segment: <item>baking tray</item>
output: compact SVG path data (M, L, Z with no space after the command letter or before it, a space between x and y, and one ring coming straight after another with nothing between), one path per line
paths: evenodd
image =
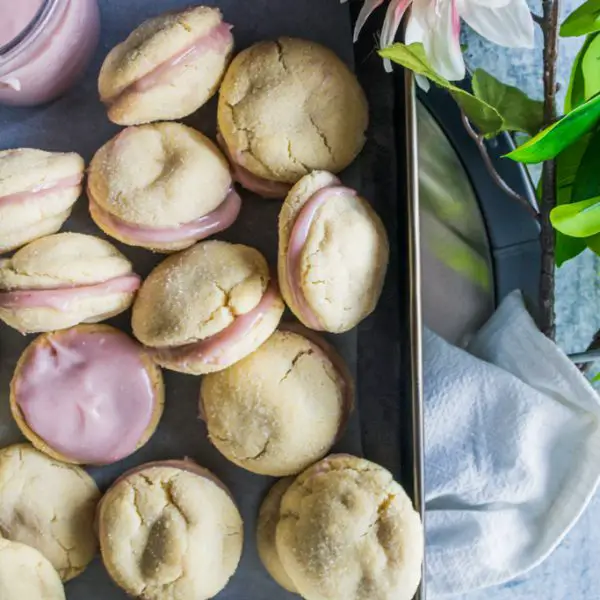
M468 134L462 122L460 109L445 90L433 86L427 93L419 93L418 99L434 117L455 150L474 190L483 216L490 248L494 274L494 298L496 306L513 290L520 289L525 296L529 310L536 316L539 309L539 286L541 269L540 226L536 219L518 202L507 195L492 178L477 146ZM493 167L510 188L528 200L532 206L537 207L535 192L524 166L503 157L516 147L509 133L504 133L491 140L486 140L485 145Z
M372 120L367 146L357 161L341 177L371 200L386 224L391 244L391 258L388 278L377 311L354 331L330 339L347 361L357 383L357 406L344 436L334 449L364 456L390 468L422 511L422 459L418 285L415 167L410 148L413 93L411 82L399 91L383 73L379 60L373 53L374 39L367 35L356 51L357 71L370 100ZM274 480L247 472L226 461L208 442L204 425L196 414L200 378L165 371L167 398L163 419L149 443L129 458L110 466L88 469L103 491L125 470L151 460L190 457L215 472L233 492L245 522L244 550L239 568L218 599L282 600L298 598L279 587L265 572L257 556L255 544L255 522L260 502ZM0 108L0 148L26 147L79 152L89 162L94 152L120 129L108 121L95 89L100 64L110 48L127 36L142 21L161 12L190 5L188 1L100 0L102 31L100 46L83 80L64 97L44 107L33 109ZM208 1L203 4L219 6L228 22L233 23L237 50L260 40L285 35L304 37L327 45L352 67L355 58L351 35L351 19L357 3L341 4L336 0L256 0L248 4L233 0ZM280 203L243 193L244 204L239 220L218 238L257 246L274 265L276 257L276 221ZM10 416L8 400L9 382L18 357L34 336L25 337L0 324L0 447L22 439ZM83 574L66 585L68 600L121 600L127 596L112 583L97 558ZM88 216L86 202L82 197L63 229L103 236ZM164 257L111 241L133 261L137 272L144 276ZM183 122L215 138L215 99ZM108 322L130 333L128 312Z

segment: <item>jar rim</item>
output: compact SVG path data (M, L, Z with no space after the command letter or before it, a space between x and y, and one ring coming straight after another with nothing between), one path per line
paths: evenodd
M24 44L34 39L47 23L56 5L61 0L43 0L42 4L35 15L27 25L18 35L8 42L0 47L0 59L9 57L15 50L19 50Z

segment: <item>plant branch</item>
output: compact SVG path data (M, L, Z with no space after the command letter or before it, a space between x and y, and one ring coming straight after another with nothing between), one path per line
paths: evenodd
M539 215L534 206L529 202L527 198L518 193L508 185L498 172L493 164L487 149L484 136L475 131L470 121L465 113L461 111L461 118L464 126L469 136L473 139L477 146L480 154L490 175L498 187L510 197L518 202L537 220L539 220Z
M543 17L537 14L532 11L530 11L532 19L536 23L541 27L543 26Z
M542 173L542 195L540 204L541 232L540 236L542 259L540 282L540 329L551 339L555 338L555 315L554 310L555 290L555 235L550 220L550 213L556 204L556 160L544 161ZM550 126L556 119L556 71L558 55L558 24L560 0L542 0L543 14L542 28L544 41L543 60L544 112L544 126Z
M590 352L600 350L600 329L594 335L592 339L585 352ZM584 374L588 372L591 368L595 361L591 361L577 364L576 365Z

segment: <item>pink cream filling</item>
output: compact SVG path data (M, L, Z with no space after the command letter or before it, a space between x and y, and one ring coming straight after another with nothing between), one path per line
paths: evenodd
M272 199L283 199L288 193L292 186L289 184L266 179L253 174L247 169L242 166L234 159L227 146L221 134L217 133L217 140L221 148L226 155L230 164L232 174L232 178L246 189L262 197Z
M36 289L0 292L0 308L9 309L44 308L49 308L61 311L67 311L73 303L85 299L120 293L133 293L140 287L141 279L137 274L129 274L110 279L106 281L95 284L49 289Z
M14 384L16 402L28 426L52 448L69 458L83 463L100 464L115 462L133 453L150 424L157 399L148 373L142 360L143 348L124 334L73 329L48 336L45 342L36 344L28 356Z
M193 221L171 228L153 228L140 226L124 221L107 211L96 202L88 189L89 204L90 210L97 222L107 229L115 231L125 239L130 239L142 243L168 243L189 240L200 240L230 227L237 218L241 208L241 198L232 187L223 201L215 210Z
M203 340L180 346L153 349L155 356L160 360L171 362L176 361L182 366L186 366L191 361L199 361L206 364L217 365L227 364L231 352L248 333L264 318L278 298L278 289L275 280L271 279L269 285L257 306L247 313L237 316L230 325L218 333Z
M83 177L82 173L61 179L57 181L49 182L40 184L30 190L15 193L4 196L0 196L0 206L16 205L40 198L58 191L75 187L79 185Z
M169 83L174 70L185 65L189 60L195 60L205 53L210 52L225 52L227 48L233 41L233 37L231 33L232 25L222 22L212 29L206 34L198 38L190 45L183 49L167 60L161 63L148 73L129 85L113 97L102 99L107 103L112 103L122 96L132 92L142 93L160 85Z
M302 207L293 225L289 239L286 260L286 280L287 286L292 296L294 306L298 311L304 323L314 330L324 330L318 318L312 310L300 286L302 263L302 252L307 240L310 229L318 211L331 197L343 195L356 196L356 192L352 189L337 185L325 187L317 191Z

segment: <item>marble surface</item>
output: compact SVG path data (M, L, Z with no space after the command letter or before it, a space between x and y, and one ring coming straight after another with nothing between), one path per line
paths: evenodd
M547 600L600 600L600 570L598 566L598 550L600 546L600 491L594 498L580 520L550 557L541 565L526 575L502 586L465 595L461 600L522 600L536 598ZM557 341L566 352L580 351L585 348L600 325L600 258L588 250L558 270L556 280ZM467 61L470 68L482 67L504 81L519 87L535 98L542 98L541 31L536 31L536 50L516 50L501 48L486 42L463 26L464 41L468 44ZM560 46L559 74L561 107L568 81L570 68L583 39L563 39ZM567 0L562 3L563 18L580 4L582 0ZM539 3L531 2L530 7L536 12L541 13Z

